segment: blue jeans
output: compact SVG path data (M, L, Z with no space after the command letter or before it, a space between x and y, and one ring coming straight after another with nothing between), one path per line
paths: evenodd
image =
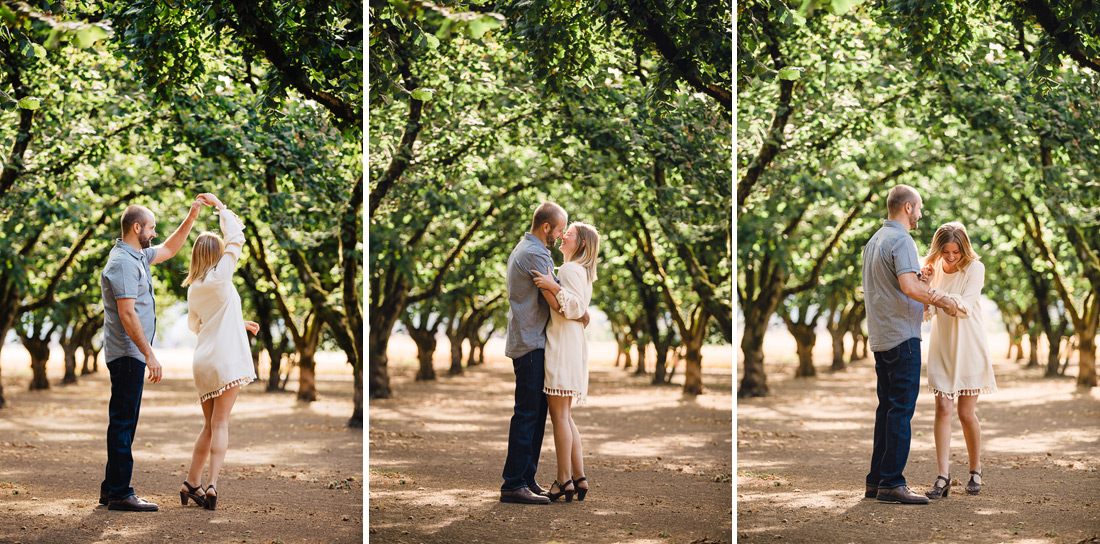
M516 381L514 413L510 422L506 462L502 475L504 481L501 491L509 491L529 486L535 483L535 477L545 429L548 404L543 390L544 378L544 349L537 349L513 360L513 364Z
M101 484L101 494L106 495L109 500L121 500L136 493L130 485L133 471L132 446L138 420L143 389L143 383L146 364L132 357L122 357L106 363L111 377L111 396L109 404L109 423L107 433L107 461L105 478Z
M909 453L912 433L910 425L919 391L921 364L920 338L911 338L889 350L874 353L876 364L878 405L875 420L873 450L870 470L866 478L866 485L886 489L893 488L907 484L903 475Z

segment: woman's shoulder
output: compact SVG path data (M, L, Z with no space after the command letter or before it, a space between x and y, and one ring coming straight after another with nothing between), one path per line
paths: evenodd
M985 270L984 264L979 260L972 260L967 266L964 272L969 273L979 273L979 272L984 274Z

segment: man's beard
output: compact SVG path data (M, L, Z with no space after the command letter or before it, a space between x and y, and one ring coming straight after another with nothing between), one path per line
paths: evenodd
M151 245L151 241L152 237L146 238L143 237L138 239L142 249L148 249Z
M910 217L909 221L910 225L910 230L916 230L917 228L918 219L914 217Z
M544 242L547 247L554 247L555 239L552 234L547 234L547 238L544 239Z

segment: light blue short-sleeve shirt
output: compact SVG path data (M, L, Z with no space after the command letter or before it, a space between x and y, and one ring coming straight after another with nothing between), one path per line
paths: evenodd
M545 330L550 317L550 310L548 304L534 283L534 277L530 271L536 270L544 274L553 264L550 249L536 236L528 232L513 250L508 259L506 281L509 304L505 353L507 357L515 359L537 349L544 349L546 342Z
M139 251L117 238L101 276L102 300L105 312L104 331L104 352L107 363L122 357L132 357L144 363L145 357L126 333L119 316L117 300L129 298L135 299L135 309L148 342L152 344L156 327L155 304L150 268L150 264L157 254L157 248L146 248Z
M920 272L920 265L915 242L907 230L898 221L886 220L883 225L872 237L863 250L863 286L868 324L868 346L871 351L887 351L912 338L920 339L923 304L909 297L901 290L898 276L908 272Z

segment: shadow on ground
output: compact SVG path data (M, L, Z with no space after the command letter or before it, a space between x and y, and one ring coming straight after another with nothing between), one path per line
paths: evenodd
M586 472L592 486L587 501L536 506L499 503L499 490L514 396L514 379L510 363L491 363L471 368L462 376L442 376L435 382L412 382L410 369L397 368L392 377L395 398L370 401L369 534L370 542L546 542L715 543L732 541L732 385L729 370L704 374L708 392L700 397L684 397L679 386L651 386L648 375L637 377L620 369L597 368L591 373L589 405L574 407L574 418L584 439ZM544 488L554 479L555 466L552 429L548 418L538 477Z
M989 542L1069 543L1089 542L1100 529L1100 474L1100 392L1077 390L1072 378L1043 379L1040 370L1025 370L1013 361L997 361L995 367L1000 392L980 397L977 410L982 428L982 468L985 484L979 496L968 496L963 490L968 478L967 450L956 415L953 425L951 475L956 485L948 497L926 506L889 504L862 498L864 480L870 461L876 400L873 361L858 362L846 372L821 374L815 379L792 379L794 366L777 365L770 369L771 397L738 401L737 531L739 542ZM937 475L933 435L934 399L922 388L912 426L914 436L905 475L911 488L921 493L931 487Z
M102 372L81 378L80 383L39 392L27 392L25 382L4 383L9 406L0 412L0 543L191 542L361 542L363 530L362 431L344 427L351 410L352 382L339 379L319 379L320 401L310 404L297 402L293 392L265 393L261 381L243 388L231 417L230 446L218 487L220 497L217 511L180 506L178 493L203 416L190 379L168 379L156 385L146 384L134 447L135 469L132 484L139 496L161 505L158 513L111 512L97 502L106 459L105 438L110 387L108 374Z

